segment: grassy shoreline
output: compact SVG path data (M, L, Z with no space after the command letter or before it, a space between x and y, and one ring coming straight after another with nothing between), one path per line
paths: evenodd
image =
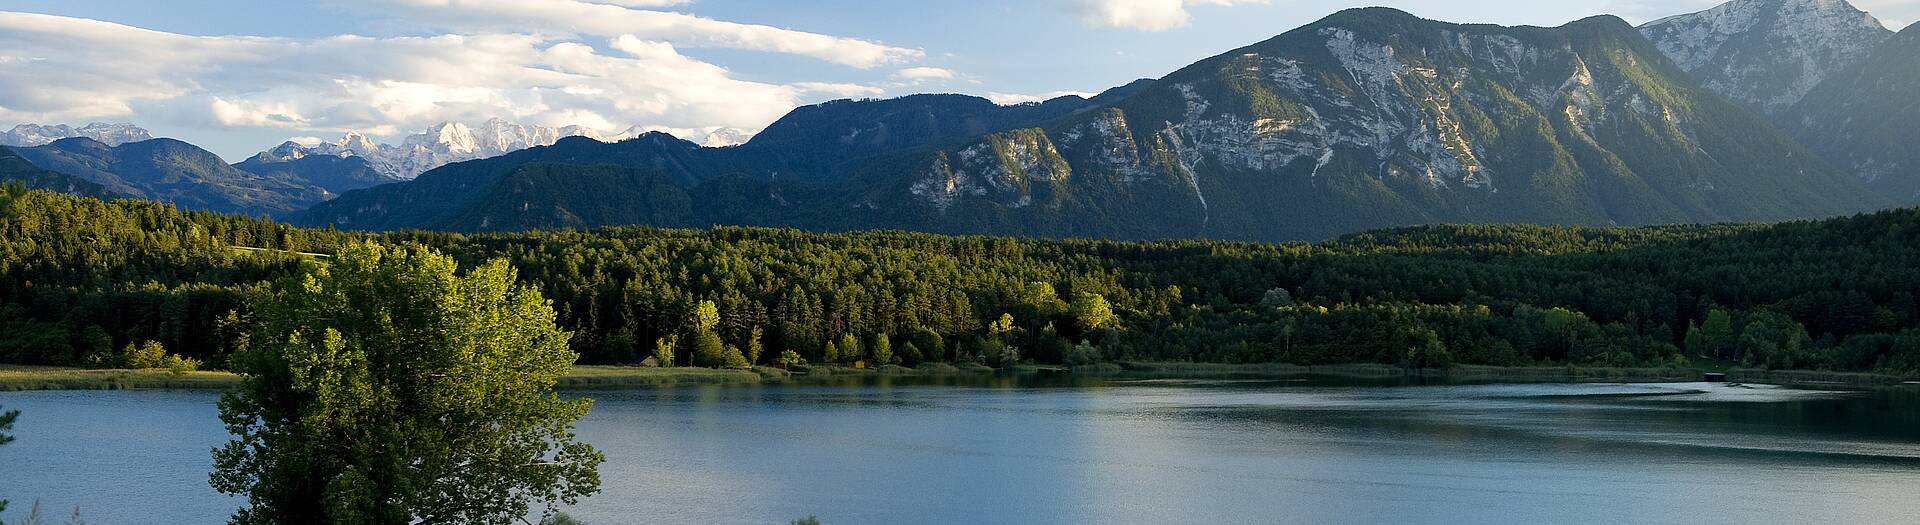
M1032 366L1017 366L1012 373L1066 373L1096 377L1191 379L1252 379L1314 376L1388 380L1412 378L1474 382L1700 382L1705 370L1694 368L1508 367L1463 365L1447 369L1412 369L1376 364L1320 365L1121 362L1071 368ZM910 368L891 366L874 369L813 366L798 374L770 367L741 370L584 365L576 367L556 385L561 390L620 390L670 386L762 384L865 377L926 377L991 375L997 371L979 366L959 367L939 365ZM109 370L0 364L0 391L154 389L223 390L238 384L240 377L231 373L206 371L175 374L165 370ZM1725 371L1730 381L1810 387L1864 388L1902 385L1907 378L1880 374L1732 369Z

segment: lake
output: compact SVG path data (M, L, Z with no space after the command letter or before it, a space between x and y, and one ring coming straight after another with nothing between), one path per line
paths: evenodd
M1002 379L933 384L908 380L847 384L696 387L588 394L597 404L579 426L580 436L606 453L602 492L567 512L588 523L777 523L816 514L828 525L914 523L1726 523L1914 523L1920 520L1920 395L1909 390L1850 393L1702 384L1403 385L1329 380L1244 381ZM225 440L212 393L168 391L0 392L0 405L22 411L14 443L0 448L0 496L14 501L0 521L19 520L36 497L54 518L79 512L91 524L220 523L240 503L208 489L209 450Z

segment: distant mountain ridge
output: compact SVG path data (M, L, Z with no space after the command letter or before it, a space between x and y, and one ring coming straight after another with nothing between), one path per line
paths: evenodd
M10 148L0 146L0 183L17 183L31 189L40 189L87 197L104 198L113 198L121 196L107 190L102 185L66 174L40 168L20 156Z
M748 224L818 229L895 228L943 232L1122 238L1199 237L1264 240L1315 239L1371 228L1440 222L1519 222L1591 224L1765 220L1840 214L1886 203L1761 120L1700 86L1633 27L1614 17L1598 17L1555 28L1464 25L1424 20L1390 8L1351 9L1269 40L1193 64L1157 81L1136 83L1092 100L1073 98L1017 107L939 95L829 103L797 109L743 146L712 150L660 135L609 145L578 141L444 167L410 182L349 193L294 217L301 224L371 229L416 228L479 230L599 226L643 218L618 210L645 201L646 223L666 225Z
M29 124L20 124L8 131L0 133L0 146L31 147L46 145L61 139L80 137L85 137L112 146L118 146L125 143L152 140L152 135L146 129L130 124L113 124L96 122L77 128L62 124L49 125Z
M378 172L397 179L412 179L422 173L450 163L493 157L532 147L552 145L563 137L584 137L603 142L617 142L649 133L648 129L635 127L616 133L604 133L588 127L574 125L558 127L519 124L496 118L472 125L458 122L443 122L406 137L397 145L376 143L362 134L349 132L336 141L309 145L279 146L274 150L298 149L302 155L357 156L366 159ZM724 147L743 143L754 134L737 128L723 127L711 129L692 137L708 147Z
M188 209L257 215L283 214L320 201L328 196L325 190L288 180L268 178L245 172L228 165L217 155L184 142L163 138L112 146L84 137L61 139L40 147L11 149L36 166L100 184L109 191L130 197L174 203Z
M619 168L619 177L643 177L646 188L663 189L652 181L657 177L681 193L715 178L735 179L751 185L764 181L781 181L758 196L711 196L744 207L765 198L777 203L788 186L822 184L859 162L962 140L982 134L1024 126L1094 107L1095 101L1067 96L1045 103L1000 106L983 98L961 95L918 95L886 100L843 100L797 109L742 145L713 149L657 131L609 144L582 137L567 137L552 145L442 167L407 183L375 189L394 200L365 206L359 199L336 205L320 205L298 215L351 228L386 229L445 224L452 229L518 229L521 223L476 213L466 207L488 207L485 197L500 191L495 187L533 172L552 186L550 195L538 198L564 209L535 217L532 205L527 206L529 220L546 228L603 223L591 218L621 216L624 212L574 209L572 203L598 199L610 206L652 198L594 177L562 178L569 169L591 167L593 173L614 174L600 167ZM728 222L736 207L722 206L701 209L697 215L690 211L662 224L690 224L704 220ZM1129 86L1109 92L1114 98L1138 86ZM528 181L520 180L518 192L533 191ZM521 168L537 164L551 166L537 170ZM711 192L724 185L712 185L703 190Z
M108 195L170 202L186 209L255 215L280 216L336 196L340 192L396 181L372 170L362 159L346 157L308 156L274 160L264 154L232 166L213 153L181 141L163 138L124 143L115 147L86 137L73 137L36 147L0 147L0 151L35 168L87 183L71 193ZM100 192L90 191L91 186L100 187Z
M266 178L284 180L324 189L328 198L343 192L396 182L402 180L382 172L365 158L351 155L309 155L298 143L288 142L236 164L234 168Z

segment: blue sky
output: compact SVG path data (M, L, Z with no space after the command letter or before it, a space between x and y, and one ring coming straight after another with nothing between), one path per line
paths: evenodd
M954 91L1013 101L1065 92L1094 92L1138 78L1159 76L1202 58L1281 33L1357 3L1304 0L327 0L308 2L197 0L167 2L165 10L137 0L0 0L0 124L127 121L207 147L235 161L290 137L335 137L352 129L392 141L440 120L476 121L491 117L548 125L581 124L612 133L634 125L694 134L720 125L755 130L796 105L838 98ZM1460 22L1554 25L1596 14L1617 14L1635 23L1713 6L1714 0L1488 1L1401 0L1381 3L1431 18ZM1920 17L1920 0L1860 0L1855 3L1895 25Z

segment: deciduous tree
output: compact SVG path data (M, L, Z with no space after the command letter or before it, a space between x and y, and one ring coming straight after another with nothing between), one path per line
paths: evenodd
M370 524L499 523L520 519L537 505L550 509L598 491L600 454L574 438L571 424L588 411L591 401L562 399L552 388L577 357L567 346L569 335L555 326L553 309L535 289L515 285L515 271L503 261L489 262L460 275L452 258L420 246L351 245L323 264L310 263L259 307L249 346L233 357L234 370L244 375L243 384L220 401L221 417L236 439L215 451L212 485L222 493L247 496L247 504L231 520L241 524L359 523Z

